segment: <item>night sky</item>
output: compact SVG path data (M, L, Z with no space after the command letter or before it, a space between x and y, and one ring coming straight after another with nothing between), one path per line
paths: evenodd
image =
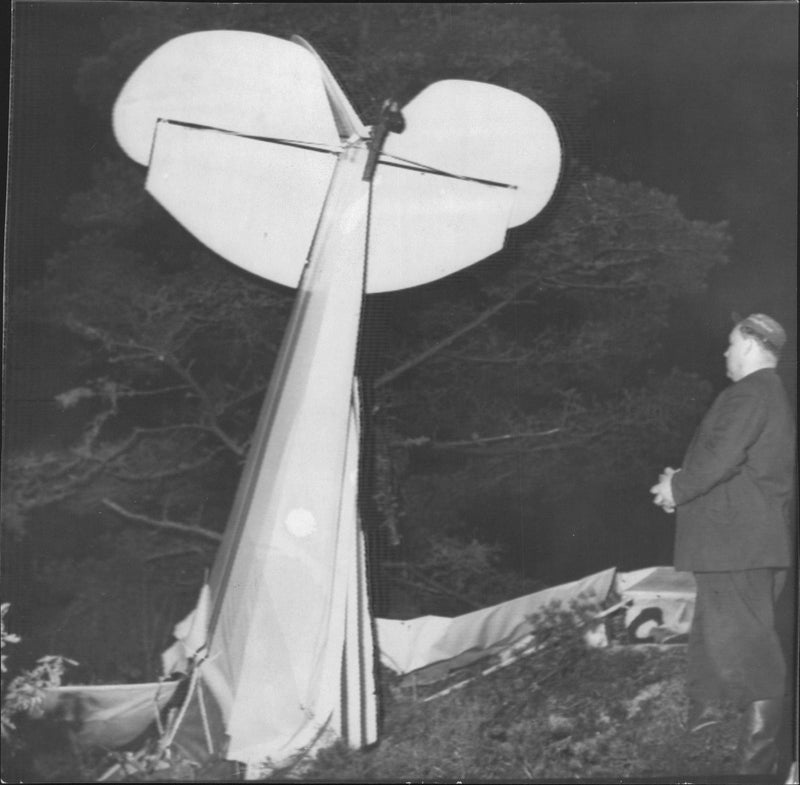
M637 180L677 195L687 217L715 221L729 218L734 239L731 266L715 275L708 296L694 305L674 334L681 338L674 350L676 360L688 366L707 363L710 377L722 382L722 350L731 312L767 311L783 322L791 337L789 369L785 376L791 387L795 377L797 179L796 89L798 5L793 2L713 3L559 3L568 41L581 56L613 77L594 113L588 137L593 167L624 181ZM72 87L81 57L102 52L99 24L113 2L15 2L14 12L10 179L5 270L10 288L40 273L45 260L70 237L59 219L68 195L89 185L91 164L101 158L108 133L77 100Z

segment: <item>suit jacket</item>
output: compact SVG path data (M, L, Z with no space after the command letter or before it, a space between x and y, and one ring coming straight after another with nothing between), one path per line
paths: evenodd
M782 382L774 369L768 368L752 373L726 388L717 398L699 426L688 449L680 471L672 477L673 496L677 506L677 520L674 564L678 570L705 571L725 571L770 567L787 567L791 563L793 532L791 513L795 474L795 427L793 414Z

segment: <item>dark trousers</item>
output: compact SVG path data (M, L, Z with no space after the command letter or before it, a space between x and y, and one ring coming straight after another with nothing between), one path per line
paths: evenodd
M786 579L786 570L764 568L730 572L696 572L697 593L694 618L689 638L687 690L690 698L704 702L729 699L747 702L782 697L785 691L786 667L781 645L775 629L775 601Z

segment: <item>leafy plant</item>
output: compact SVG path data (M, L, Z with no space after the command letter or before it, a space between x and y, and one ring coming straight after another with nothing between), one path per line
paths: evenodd
M600 609L595 599L586 594L572 599L568 604L555 600L526 617L534 631L534 639L536 646L535 660L536 666L542 675L538 679L539 683L556 675L563 676L569 674L586 655L589 649L586 637L587 629L596 622L596 617Z
M23 671L4 687L0 717L2 737L5 741L16 742L15 732L17 728L15 718L22 713L35 718L41 717L44 711L45 689L60 686L67 665L77 665L76 661L57 655L48 655L39 658L34 668ZM5 624L5 616L11 604L5 602L0 609L0 643L4 649L8 643L20 643L20 637L7 631ZM2 654L2 673L8 672L5 660L8 655Z
M0 650L5 648L7 644L15 643L19 643L21 639L18 635L8 632L5 625L5 617L10 607L10 603L3 603L0 607ZM8 656L5 652L0 655L0 670L4 675L7 671L6 660Z

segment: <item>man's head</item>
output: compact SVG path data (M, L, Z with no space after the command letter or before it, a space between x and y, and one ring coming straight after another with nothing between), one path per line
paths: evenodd
M739 320L729 336L729 345L725 353L727 373L728 377L736 381L761 368L776 366L786 339L785 331L777 321L764 314L753 314L744 319Z

